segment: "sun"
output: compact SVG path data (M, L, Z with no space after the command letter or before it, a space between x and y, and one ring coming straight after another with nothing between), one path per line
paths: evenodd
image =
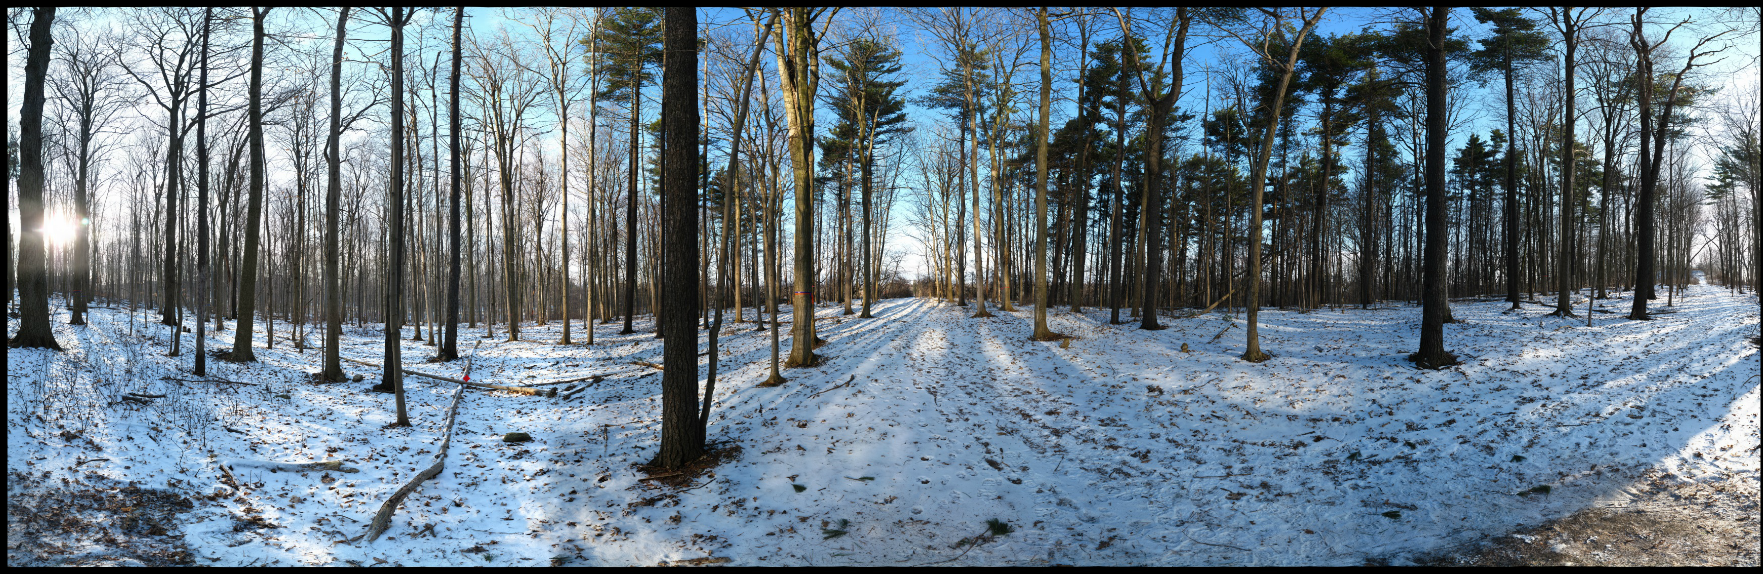
M75 225L60 216L52 216L46 219L43 230L49 241L57 246L65 246L74 240L77 229Z

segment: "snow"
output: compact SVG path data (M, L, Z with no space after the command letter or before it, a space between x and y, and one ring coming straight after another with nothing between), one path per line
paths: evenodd
M1656 467L1683 481L1759 480L1757 315L1754 297L1696 284L1653 322L1627 321L1628 293L1601 301L1594 325L1548 317L1544 305L1506 314L1504 301L1455 301L1445 344L1464 364L1437 372L1416 370L1405 359L1418 339L1419 309L1394 302L1376 310L1261 311L1261 345L1275 358L1263 364L1242 363L1243 323L1224 313L1167 320L1164 332L1108 325L1106 311L1050 314L1052 329L1078 337L1069 344L1030 341L1029 310L976 321L968 309L923 298L881 301L872 320L840 316L838 307L821 307L822 365L783 371L787 384L764 389L771 334L727 323L709 439L743 452L681 489L645 482L634 468L654 455L660 418L658 371L630 361L660 362L661 343L642 319L635 335L614 335L619 325L597 325L595 346L558 346L559 325L522 325L522 342L508 342L502 329L471 353L484 328L461 329L461 352L474 355L472 381L516 385L604 374L609 377L570 400L472 391L464 399L444 471L407 498L378 543L352 542L390 494L431 462L454 385L407 377L411 428L381 428L393 421L392 396L366 392L378 370L345 362L364 382L314 386L317 351L258 347L259 364L208 363L213 377L258 385L187 383L190 357L165 358L167 327L137 323L134 337L121 310L94 308L89 327L55 326L66 353L14 349L8 356L8 471L87 481L131 481L200 498L180 531L200 564L646 565L716 556L738 565L1355 564L1406 557L1553 518L1614 498L1627 483ZM344 337L343 356L379 362L380 331L350 327ZM457 378L466 363L421 364L434 348L406 340L406 367ZM277 470L237 461L303 462L341 459L360 473ZM217 465L227 461L245 490L240 497L223 485ZM117 401L125 391L169 395L148 405ZM1007 522L1015 532L986 537L988 518ZM503 443L504 432L530 432L532 443ZM230 346L231 330L211 334L210 348ZM240 527L254 513L277 528ZM847 535L825 538L843 519Z

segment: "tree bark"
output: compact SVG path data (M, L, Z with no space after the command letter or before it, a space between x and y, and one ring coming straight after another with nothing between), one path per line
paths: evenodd
M1035 243L1034 316L1032 339L1042 341L1057 338L1047 324L1048 289L1046 269L1048 160L1048 141L1051 83L1051 36L1048 10L1043 5L1036 13L1039 37L1041 42L1040 59L1040 114L1036 145L1036 187L1035 191L1036 231Z
M1444 350L1443 327L1448 313L1444 272L1447 244L1445 192L1445 152L1446 134L1445 83L1445 59L1444 48L1448 8L1434 6L1427 20L1429 39L1427 53L1426 80L1427 84L1426 125L1427 149L1425 159L1425 232L1423 260L1423 310L1419 350L1409 357L1420 368L1437 369L1457 363L1455 356Z
M264 30L263 20L269 11L253 9L253 49L248 96L249 112L248 125L250 176L245 227L244 248L239 268L234 345L230 359L235 362L256 362L252 346L253 314L257 306L256 286L264 201L265 173L262 126L262 69Z
M347 379L340 363L340 341L343 317L340 273L341 161L340 157L341 107L340 85L348 15L352 8L345 6L339 9L333 53L330 88L330 124L327 136L326 157L328 168L325 205L324 260L322 273L325 295L324 317L326 325L320 380L338 383Z
M442 360L453 360L458 358L457 345L461 265L461 237L460 204L462 187L461 170L462 156L460 138L461 121L459 107L459 80L461 68L463 6L456 7L453 29L453 46L451 74L449 81L450 99L449 147L450 163L450 176L449 266L445 333L438 355Z
M43 202L44 168L41 155L42 143L41 131L45 81L49 62L55 6L34 8L26 64L19 147L20 171L18 179L18 189L21 230L18 246L18 288L20 300L19 333L8 342L11 348L44 348L62 350L53 336L48 307L48 283L45 266L46 255L42 228L44 215Z
M198 272L197 290L196 351L192 373L198 376L206 376L206 316L209 306L209 259L208 255L209 239L208 184L209 153L206 137L208 85L208 59L212 9L207 7L204 12L197 112L198 122L197 135L198 157L198 200L197 264ZM81 204L81 216L84 220L84 195L82 175ZM82 154L82 173L85 167ZM86 228L82 225L82 234Z
M391 12L391 90L393 97L391 106L392 128L390 147L390 161L391 177L387 190L387 239L391 244L388 249L390 261L386 269L385 292L384 365L382 371L380 387L393 392L395 397L396 419L392 426L410 426L406 409L401 366L402 360L400 334L404 313L403 274L405 255L404 226L404 157L403 27L408 19L402 7L394 7Z
M664 116L663 137L666 152L664 178L663 251L667 253L662 271L662 310L658 317L663 338L662 419L659 453L649 464L660 469L676 469L699 458L703 454L704 430L698 415L698 377L696 323L699 300L697 293L699 242L695 236L698 228L696 146L691 145L699 130L696 30L696 13L693 7L668 7L664 18L663 106L670 112Z

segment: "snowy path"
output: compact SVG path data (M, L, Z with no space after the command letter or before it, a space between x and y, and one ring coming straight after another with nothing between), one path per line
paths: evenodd
M679 491L642 482L632 468L652 455L659 425L658 376L631 360L659 362L661 347L641 320L636 335L610 335L618 325L599 325L594 347L556 347L557 325L522 325L523 343L485 338L473 379L506 385L610 373L572 402L476 392L464 401L447 470L407 500L383 542L358 548L332 542L358 533L380 501L429 459L450 387L410 384L414 428L388 430L390 397L358 391L375 381L318 387L295 381L318 357L284 348L259 351L260 366L218 365L221 377L270 383L242 390L190 389L155 380L173 368L160 343L144 343L129 361L127 337L97 334L125 316L100 309L91 329L56 328L78 351L59 358L28 350L8 358L9 384L63 369L78 352L134 366L127 391L207 393L184 402L207 405L243 435L216 431L205 436L216 457L290 461L342 458L358 463L361 474L317 476L240 469L247 497L215 501L182 531L194 550L223 564L313 564L381 558L400 564L644 564L716 556L741 564L929 564L961 557L950 564L1353 564L1409 556L1614 499L1644 471L1658 466L1681 480L1758 480L1758 350L1746 341L1757 321L1754 298L1698 285L1652 323L1621 320L1628 299L1605 300L1594 325L1548 318L1537 305L1509 315L1501 302L1457 302L1445 343L1465 364L1438 372L1417 372L1404 358L1417 340L1418 308L1313 312L1263 311L1262 346L1276 358L1259 366L1241 362L1243 327L1221 314L1168 320L1165 332L1106 325L1106 311L1051 314L1052 329L1079 337L1068 347L1029 340L1029 311L975 321L966 309L922 299L879 301L875 319L859 320L821 308L822 365L783 371L785 386L763 390L771 336L746 324L728 324L710 438L743 447L743 455ZM111 456L134 462L81 469L204 495L215 487L214 459L167 454L161 443L191 434L170 422L171 406L124 407L84 433ZM8 470L62 469L83 455L39 422L9 442ZM344 355L375 360L379 343L372 330L347 332ZM405 342L411 368L456 376L464 364L416 365L432 348ZM26 427L23 390L33 385L10 384L9 424ZM966 548L994 517L1017 531ZM234 531L249 509L284 528ZM509 431L529 432L533 443L501 443ZM436 538L407 539L428 524ZM848 535L824 539L844 519Z

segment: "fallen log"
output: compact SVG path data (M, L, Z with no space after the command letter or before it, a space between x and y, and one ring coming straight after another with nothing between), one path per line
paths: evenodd
M508 391L526 395L545 395L547 391L529 387L522 387L498 385L465 381L465 380L419 372L414 370L401 368L402 373L476 388ZM344 360L376 368L383 368L382 365L345 357L340 357Z
M1185 315L1174 317L1178 319L1187 319L1201 316L1210 311L1231 296L1234 292L1234 287L1213 303L1204 309L1200 311Z
M187 379L168 377L162 377L161 380L198 383L221 383L239 385L255 386L258 383L251 383L234 381L217 379Z
M389 527L391 516L406 497L413 492L424 482L438 475L443 468L446 454L449 446L459 404L464 395L465 385L461 384L456 390L455 396L450 407L445 427L444 437L433 464L416 476L392 495L382 506L372 521L366 534L367 542L373 542Z
M591 380L596 383L605 378L604 375L594 375L590 376L561 380L536 383L530 384L531 387L547 386L564 384Z
M304 471L318 470L335 471L346 473L358 473L358 469L344 466L344 461L339 460L295 463L287 463L270 461L248 460L229 460L226 465L231 467L244 466L266 468L273 470Z

